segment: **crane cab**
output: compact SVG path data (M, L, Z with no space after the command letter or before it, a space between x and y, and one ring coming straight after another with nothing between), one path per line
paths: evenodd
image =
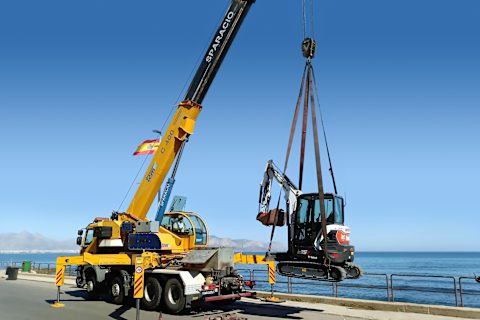
M165 230L167 232L160 232L160 234L169 234L173 237L165 237L162 242L167 248L169 247L173 248L178 247L177 243L178 243L177 239L181 239L183 244L183 248L190 250L197 248L207 247L208 243L208 229L203 219L197 213L191 212L166 212L162 218L160 224L160 228Z

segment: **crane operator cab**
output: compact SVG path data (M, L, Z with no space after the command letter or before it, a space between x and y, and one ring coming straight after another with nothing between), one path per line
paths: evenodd
M162 227L181 237L187 236L189 237L193 237L195 247L200 246L206 246L208 242L208 233L206 225L202 218L198 214L191 212L166 212L164 215L160 224Z

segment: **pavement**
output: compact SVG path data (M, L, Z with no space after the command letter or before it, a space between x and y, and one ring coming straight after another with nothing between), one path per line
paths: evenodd
M121 319L136 319L135 310L132 305L120 306L98 300L88 300L84 290L67 284L62 289L62 301L66 306L61 309L54 309L49 306L56 297L56 288L52 282L47 282L27 280L7 280L0 277L0 319L4 320L61 319ZM274 318L291 319L351 320L364 319L395 320L399 319L418 320L456 320L465 318L450 317L400 312L364 310L334 305L289 301L278 304L268 303L253 299L243 299L230 307L221 308L208 304L204 304L198 309L183 315L172 316L164 314L162 319L200 319L205 320L242 319L270 319ZM140 319L145 320L159 319L161 313L157 312L141 311Z

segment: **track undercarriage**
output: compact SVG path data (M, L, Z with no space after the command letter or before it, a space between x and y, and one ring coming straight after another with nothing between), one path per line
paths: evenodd
M277 264L276 269L280 275L288 277L312 280L336 282L348 279L358 279L363 273L362 269L355 264L349 263L343 266L333 265L328 266L324 264L306 261L282 261Z

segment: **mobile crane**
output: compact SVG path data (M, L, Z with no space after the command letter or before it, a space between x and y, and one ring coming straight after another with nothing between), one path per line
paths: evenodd
M321 245L324 236L321 230L321 222L319 198L318 193L304 193L279 169L275 165L273 160L268 160L260 190L260 213L256 218L265 225L272 225L283 226L287 223L289 240L288 245L288 251L283 253L277 253L273 256L277 262L277 272L284 276L309 279L341 281L347 278L359 278L362 274L362 269L354 263L354 247L349 245L350 229L344 225L344 201L341 196L331 193L324 193L324 201L326 212L326 232L327 236L329 265L322 263L326 255ZM287 212L275 209L269 210L273 180L276 180L284 192Z
M251 286L252 282L244 281L233 268L234 260L232 248L207 248L208 234L206 224L198 214L190 212L167 212L158 216L155 221L149 221L146 216L167 174L173 166L171 182L173 181L183 150L193 130L198 116L202 108L201 104L226 54L254 0L232 0L232 1L194 76L183 101L179 105L164 135L126 212L113 212L110 218L97 218L85 228L86 233L79 229L77 243L81 248L79 256L57 257L57 275L56 284L59 292L63 281L66 265L78 265L77 287L86 287L88 294L97 295L106 290L112 302L121 303L132 294L136 259L141 256L145 273L144 295L141 301L142 307L149 310L156 309L162 302L165 312L178 313L198 301L236 300L253 294L243 290L244 286ZM177 227L182 219L182 228Z

